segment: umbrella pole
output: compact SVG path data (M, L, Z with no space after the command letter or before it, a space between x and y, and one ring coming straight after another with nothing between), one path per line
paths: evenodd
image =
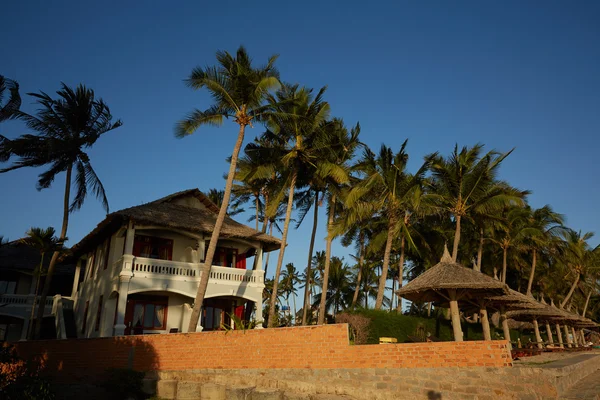
M449 289L448 292L450 300L449 305L450 303L450 308L452 323L453 328L454 338L456 342L463 342L463 334L460 322L460 318L457 299L456 293L456 289Z
M546 330L549 344L554 344L554 342L551 328L549 323L547 321L546 323Z
M572 327L572 331L573 337L574 346L577 347L581 345L579 342L580 342L579 338L574 327Z
M556 333L559 345L560 348L564 348L563 339L561 333L560 324L557 323L556 326Z
M568 348L574 347L572 345L572 340L570 337L568 327L565 323L563 326L565 338L566 343Z
M511 339L510 334L510 330L508 326L508 322L507 320L505 308L503 307L504 306L500 307L500 318L504 335L506 341L507 339L508 343L509 350L512 350Z
M492 340L491 337L488 315L486 308L482 300L479 305L480 305L480 309L479 311L481 319L482 328L483 332L484 340L488 341Z
M581 330L580 328L580 332L582 343L585 347L586 343L585 335L583 327Z
M541 334L540 336L539 325L537 319L533 319L533 323L536 340L536 344L539 349L543 348Z

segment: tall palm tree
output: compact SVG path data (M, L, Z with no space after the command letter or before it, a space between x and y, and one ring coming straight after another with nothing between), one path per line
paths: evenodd
M225 191L220 189L215 188L211 188L207 193L207 197L218 207L220 208L223 202ZM234 216L245 211L241 206L242 203L234 202L230 208L227 213L228 216Z
M522 195L508 188L494 184L499 167L503 161L512 151L502 154L492 150L482 156L483 145L477 144L471 148L463 147L459 152L457 144L452 153L447 159L436 153L426 157L430 162L430 169L433 176L429 197L441 212L449 213L454 218L455 228L452 256L453 262L457 259L461 233L461 222L464 217L472 216L474 208L496 207L506 204L511 200L521 204Z
M406 150L407 141L405 141L398 152L394 154L391 149L382 144L378 157L367 148L360 163L364 176L363 180L351 190L346 199L346 207L356 207L365 215L378 215L387 221L386 238L381 275L379 281L379 291L374 308L378 310L382 307L393 240L403 231L407 238L411 240L404 224L404 217L407 211L407 205L408 199L420 185L429 163L424 163L414 175L406 172L408 157ZM373 201L366 202L360 201L368 195Z
M239 132L231 157L222 204L210 240L188 328L188 332L195 332L206 292L210 271L222 225L228 209L238 157L244 138L246 126L252 127L254 122L262 122L271 111L271 106L264 103L269 91L279 86L279 74L275 66L276 56L271 56L265 66L257 68L252 65L252 61L245 48L240 46L235 55L222 51L216 53L218 65L204 68L198 67L193 70L186 82L194 90L207 89L215 102L205 110L195 109L183 120L178 123L175 129L175 137L184 137L193 133L202 126L221 126L225 118L232 117L234 122L239 125Z
M30 323L28 327L27 338L29 339L33 339L32 334L33 323L35 312L35 308L39 291L41 276L45 274L44 268L45 256L56 251L61 251L64 249L58 238L55 235L55 230L52 226L45 229L33 227L26 233L27 237L21 240L22 243L35 249L40 253L40 264L33 270L33 277L36 282L33 305L32 305L30 317Z
M286 213L280 249L274 277L274 286L277 287L283 262L294 199L294 193L301 175L307 169L306 165L314 164L317 159L315 140L321 130L329 115L329 104L322 99L326 88L322 88L314 97L311 89L301 88L297 85L284 85L270 100L274 107L282 114L296 116L292 119L287 118L283 120L277 116L270 119L268 126L272 132L285 138L285 146L282 150L281 162L286 171L287 203ZM274 321L270 318L274 316L276 299L273 294L271 301L268 326L272 328ZM279 206L273 202L272 207ZM328 166L335 170L335 166Z
M589 245L588 241L595 235L591 232L583 233L571 230L567 230L563 235L564 239L564 243L562 253L562 260L567 267L569 274L575 276L567 294L560 304L560 308L564 308L568 303L582 277L591 272L596 272L600 266L600 245L593 248Z
M12 158L17 158L13 165L0 170L3 173L25 167L37 167L49 165L49 169L41 174L37 183L38 190L49 188L58 174L66 172L62 227L58 243L63 245L66 239L70 212L80 209L90 189L101 202L104 209L108 212L108 202L103 185L91 165L86 149L91 148L102 135L123 125L120 120L113 122L109 107L100 99L96 98L93 90L79 84L74 90L63 83L61 90L57 91L58 99L53 99L44 92L28 94L36 99L40 107L36 116L19 111L13 115L26 123L27 128L37 131L38 135L26 134L11 140L0 136L0 161L6 161ZM60 252L55 250L50 261L47 275L41 295L34 335L37 339L40 333L45 301L49 291L55 268ZM71 190L73 186L75 196L71 202ZM72 181L72 172L75 171L75 180Z
M532 253L532 260L531 269L528 281L527 290L526 294L531 296L533 283L536 269L538 254L542 249L549 249L556 243L556 239L562 234L565 229L563 225L565 221L564 215L554 212L550 205L546 205L538 209L533 210L529 207L530 214L527 222L534 227L540 234L532 237L528 246Z
M21 103L21 98L19 92L19 86L17 82L0 75L0 123L8 119L12 116L19 110ZM8 96L6 101L4 102L5 96ZM1 137L0 142L1 144Z

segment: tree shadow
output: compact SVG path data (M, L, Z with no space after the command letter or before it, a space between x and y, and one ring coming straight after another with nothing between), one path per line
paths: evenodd
M113 398L110 394L110 386L114 386L115 376L123 376L124 381L133 377L155 376L159 365L159 359L152 343L141 336L123 336L117 337L90 339L45 340L15 343L15 348L19 357L37 369L39 375L47 379L51 382L57 398L68 400L84 398L90 400ZM120 374L115 374L115 371L124 371Z
M435 392L437 391L430 390L427 394L427 399L430 400L441 400L442 398L442 394L439 392Z

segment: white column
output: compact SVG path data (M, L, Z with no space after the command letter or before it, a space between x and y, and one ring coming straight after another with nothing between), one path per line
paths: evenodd
M73 283L71 297L74 297L78 290L79 279L81 271L81 266L82 260L81 258L77 261Z
M130 277L124 276L120 276L119 291L118 299L117 304L117 314L116 323L114 326L114 336L123 336L126 327L124 319L126 311L128 290L129 286Z
M205 250L206 252L205 245L205 241L203 237L199 239L198 240L198 259L200 263L203 263L205 258Z
M259 270L263 270L263 247L261 244L260 246L257 250L256 255L256 269Z
M133 250L135 233L135 226L133 222L129 221L126 234L125 240L125 244L124 255L131 255L133 254Z

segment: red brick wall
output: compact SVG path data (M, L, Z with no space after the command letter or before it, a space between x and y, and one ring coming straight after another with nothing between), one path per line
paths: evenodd
M348 341L348 329L346 324L230 332L215 332L133 336L109 338L21 342L16 344L17 351L24 359L43 359L48 373L69 380L79 375L84 376L99 374L109 367L125 368L132 364L134 369L143 371L156 370L217 369L309 368L318 369L355 368L396 368L488 366L493 367L510 366L512 361L505 341L482 341L370 345L351 346Z

